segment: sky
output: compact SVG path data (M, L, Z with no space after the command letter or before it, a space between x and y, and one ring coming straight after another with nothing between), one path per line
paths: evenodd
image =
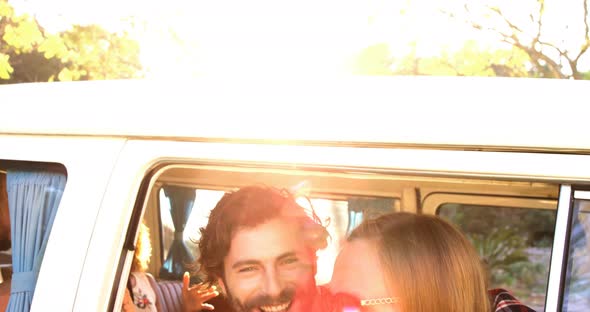
M434 56L444 49L452 51L460 49L466 40L475 40L484 48L502 47L495 36L474 30L459 19L451 19L439 12L440 7L456 7L460 1L448 0L326 0L271 1L265 0L237 1L171 0L164 2L132 0L103 0L99 1L79 0L9 0L19 11L33 14L48 31L60 31L74 24L97 23L111 31L128 30L141 45L141 60L149 76L168 77L188 77L196 75L259 74L263 75L286 73L294 75L305 75L311 72L317 75L336 75L349 74L351 61L362 49L376 43L387 43L393 56L404 56L414 47L418 56ZM564 32L568 20L580 13L580 0L562 1L548 0L546 6L548 31L548 39L572 47L578 45L574 29L582 30L581 25L567 25L568 31ZM506 15L527 17L534 7L535 0L513 1ZM563 33L573 33L572 38L563 37Z

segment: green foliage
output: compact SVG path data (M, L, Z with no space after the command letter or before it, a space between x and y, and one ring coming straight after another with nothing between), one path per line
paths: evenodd
M491 51L480 48L475 41L467 41L461 50L453 52L443 51L440 56L432 57L420 57L413 53L397 58L392 57L387 44L377 44L364 49L358 56L355 61L354 73L364 75L421 75L444 76L495 76L518 77L527 77L532 75L527 69L530 63L529 56L520 49L496 50Z
M495 287L509 287L515 291L526 290L544 294L548 272L548 251L551 247L555 222L555 211L524 208L495 207L452 204L445 204L439 210L439 215L456 224L472 243L485 263L490 274L490 282ZM534 256L528 252L535 249L539 255Z
M500 228L492 228L487 234L475 234L468 236L471 242L487 265L489 271L490 271L493 284L505 283L511 286L514 282L513 278L518 271L519 265L528 262L528 256L525 251L526 247L525 240L522 235L512 228L507 226Z
M14 70L9 61L10 56L3 53L0 53L0 79L8 79L10 78L10 74L14 72Z
M377 44L368 47L361 51L357 57L353 65L353 73L361 75L391 75L392 71L390 67L392 63L392 60L388 46L385 44Z
M125 33L119 34L109 32L97 25L75 26L68 30L57 34L46 33L35 19L25 14L16 16L14 10L6 0L0 0L0 83L14 83L25 82L87 80L122 79L141 77L141 67L139 59L139 45Z

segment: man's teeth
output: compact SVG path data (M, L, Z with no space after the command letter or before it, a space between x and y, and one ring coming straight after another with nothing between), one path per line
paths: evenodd
M290 303L291 302L287 302L287 303L277 305L273 305L261 306L260 309L265 312L279 312L286 311Z

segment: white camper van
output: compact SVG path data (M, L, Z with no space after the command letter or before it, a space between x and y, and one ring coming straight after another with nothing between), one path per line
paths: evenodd
M590 307L590 130L588 123L590 82L546 79L398 77L386 78L360 78L291 80L270 79L248 80L207 79L177 82L153 81L117 81L0 85L0 192L10 204L11 249L1 252L1 270L12 268L13 276L2 280L20 291L9 299L13 311L120 311L140 221L151 229L152 253L149 271L154 278L161 311L173 311L179 308L181 265L197 258L198 228L206 224L208 213L225 191L258 183L299 190L308 197L321 218L329 219L330 245L319 253L317 283L329 282L334 260L347 233L362 221L393 210L438 215L458 225L489 265L491 285L510 289L520 300L539 311L589 311Z

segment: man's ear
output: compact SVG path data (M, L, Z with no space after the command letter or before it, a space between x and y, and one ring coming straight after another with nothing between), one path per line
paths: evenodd
M226 288L222 278L218 278L217 280L217 284L220 286L221 290L222 293L226 294L227 292L226 293Z

